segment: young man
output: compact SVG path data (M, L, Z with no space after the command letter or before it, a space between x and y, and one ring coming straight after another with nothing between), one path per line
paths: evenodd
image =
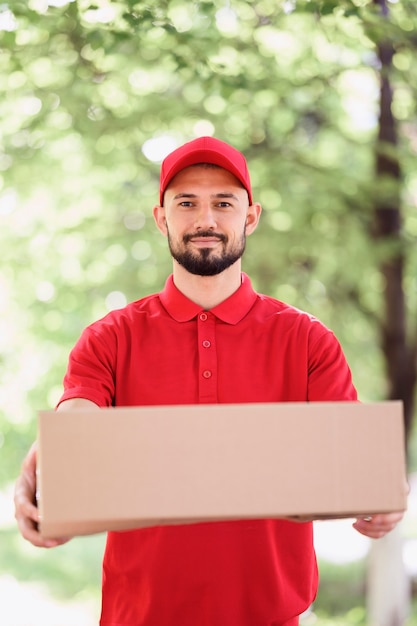
M244 156L229 145L206 136L183 145L168 156L162 164L159 203L154 209L155 224L168 241L174 269L162 292L134 302L86 328L71 354L58 410L89 406L265 402L355 401L357 397L343 353L334 335L314 317L253 291L249 278L240 271L246 237L256 230L262 207L253 201L249 174ZM317 571L312 539L312 523L281 519L265 519L148 528L121 533L109 532L103 564L103 605L100 626L295 626L316 595ZM37 530L38 514L34 501L36 485L36 447L30 449L16 486L16 517L23 536L35 545L49 547L67 541L44 541ZM395 513L356 520L355 529L370 537L379 538L392 529L403 515Z

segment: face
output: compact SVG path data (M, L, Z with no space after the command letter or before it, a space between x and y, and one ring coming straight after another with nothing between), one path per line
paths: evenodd
M191 166L179 172L170 183L165 193L163 207L155 207L154 216L159 229L167 236L171 254L177 263L193 274L203 276L212 276L220 273L238 261L244 252L247 235L255 230L260 214L260 204L249 206L248 194L234 175L224 169L201 166Z

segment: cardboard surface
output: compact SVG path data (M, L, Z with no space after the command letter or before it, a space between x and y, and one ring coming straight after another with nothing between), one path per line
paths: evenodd
M46 537L87 534L159 524L301 515L320 517L345 517L406 509L405 460L402 402L367 403L335 403L251 404L111 408L98 410L44 411L39 412L38 498L41 518L41 532Z

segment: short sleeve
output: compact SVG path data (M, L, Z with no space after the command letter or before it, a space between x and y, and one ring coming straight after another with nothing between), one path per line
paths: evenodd
M110 325L93 325L85 329L80 338L70 353L68 367L64 379L64 392L58 404L66 400L74 398L82 398L87 399L102 407L112 406L114 401L115 387L116 337Z
M357 392L353 384L351 372L339 342L333 333L319 323L310 336L308 367L308 401L357 401Z

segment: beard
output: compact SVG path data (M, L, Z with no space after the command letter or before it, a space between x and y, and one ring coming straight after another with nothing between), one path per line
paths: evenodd
M214 233L207 231L186 235L182 239L183 246L175 245L168 230L168 243L171 256L183 267L192 274L202 276L213 276L221 273L241 258L244 252L246 244L246 237L244 231L239 240L232 246L228 248L228 239L225 235ZM186 247L190 240L195 237L211 237L216 236L222 243L222 248L221 252L215 251L211 248L201 248L197 250L192 250Z

